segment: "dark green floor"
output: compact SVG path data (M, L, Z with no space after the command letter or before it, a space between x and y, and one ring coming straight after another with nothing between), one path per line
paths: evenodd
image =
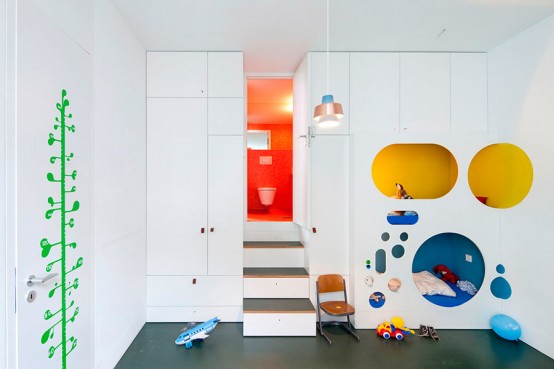
M358 330L362 342L357 342L337 327L325 328L335 343L330 347L322 337L243 337L241 323L220 323L205 342L195 342L190 350L173 343L184 325L179 323L148 323L143 328L116 367L118 369L157 369L190 368L221 369L233 368L252 369L335 369L350 368L379 369L444 368L493 369L497 368L554 369L554 360L523 343L503 340L490 330L438 330L440 340L436 342L429 338L409 336L403 341L385 340L377 336L374 330Z

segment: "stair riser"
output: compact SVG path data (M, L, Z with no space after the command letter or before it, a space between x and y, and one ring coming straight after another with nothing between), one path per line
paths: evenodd
M244 267L304 267L304 248L277 248L273 249L267 248L245 248L243 253L244 257Z
M309 298L309 278L244 278L244 298Z
M244 313L243 336L316 336L316 313Z

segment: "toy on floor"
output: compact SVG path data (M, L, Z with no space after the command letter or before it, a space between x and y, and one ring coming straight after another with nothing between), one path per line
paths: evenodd
M396 316L391 319L391 323L387 322L380 324L377 328L377 333L381 336L386 339L393 337L399 340L403 340L404 336L410 334L415 334L415 332L408 328L404 327L404 320L400 317Z
M175 344L180 345L184 345L187 349L192 347L192 341L197 340L203 340L207 338L209 333L214 329L220 320L219 318L215 317L203 323L184 330L178 337L175 341Z
M419 332L419 334L418 335L422 337L430 337L434 340L439 340L439 337L434 327L430 326L420 325Z
M444 281L451 282L449 283L455 284L460 278L456 275L447 267L445 265L439 264L440 265L435 265L433 268L433 272L436 274L441 274L441 279Z
M521 327L517 321L510 317L506 315L502 314L497 314L490 319L490 323L491 327L496 334L503 338L507 340L517 340L521 337L522 331Z

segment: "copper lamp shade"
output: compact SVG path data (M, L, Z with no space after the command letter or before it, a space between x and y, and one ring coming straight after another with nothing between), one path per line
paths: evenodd
M341 104L334 102L333 95L324 95L322 98L322 103L316 106L314 110L314 121L315 119L318 123L323 117L330 116L334 117L337 121L344 116Z

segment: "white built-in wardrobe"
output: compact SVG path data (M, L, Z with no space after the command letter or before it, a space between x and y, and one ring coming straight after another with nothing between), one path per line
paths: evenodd
M147 320L152 322L175 321L203 321L216 316L227 321L242 321L242 311L244 159L244 84L242 52L148 52L147 57Z

